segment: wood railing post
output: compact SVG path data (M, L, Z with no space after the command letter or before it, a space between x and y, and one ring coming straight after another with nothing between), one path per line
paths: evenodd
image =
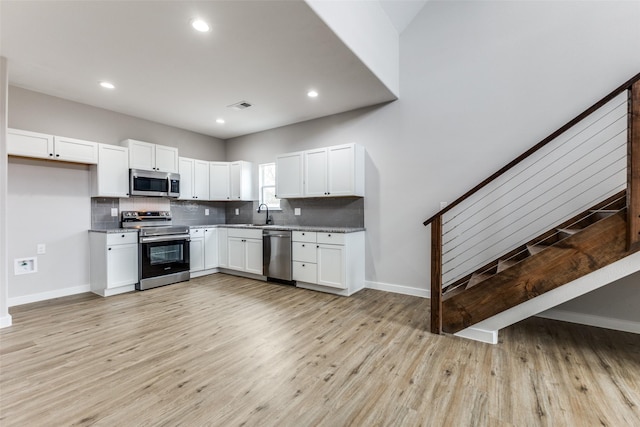
M627 235L628 241L628 251L635 251L640 250L640 81L636 81L631 87L629 96L628 133L628 168L627 166L628 177L627 181L628 231Z
M430 296L431 300L431 332L435 334L442 334L442 216L438 216L432 221L431 232L431 292Z

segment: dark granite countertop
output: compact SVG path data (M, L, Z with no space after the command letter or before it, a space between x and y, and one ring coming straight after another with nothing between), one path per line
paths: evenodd
M133 229L129 228L130 229L120 228L117 228L113 229L90 229L89 232L104 233L108 233L106 234L113 233L137 233L138 231L137 229Z
M298 231L319 232L342 233L349 233L365 231L365 227L349 227L327 226L313 226L291 225L267 225L245 224L219 224L217 225L191 226L191 228L222 227L227 228L263 229L272 230Z

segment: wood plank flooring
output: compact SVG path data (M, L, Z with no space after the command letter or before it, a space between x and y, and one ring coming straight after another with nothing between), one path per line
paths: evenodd
M493 346L444 335L429 334L429 300L367 289L347 298L218 274L179 284L106 298L86 294L11 308L14 326L0 330L0 426L496 426L640 426L640 336L534 318L501 331L501 343Z

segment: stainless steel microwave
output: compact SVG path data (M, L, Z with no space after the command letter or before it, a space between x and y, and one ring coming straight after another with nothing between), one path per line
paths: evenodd
M162 197L179 197L180 193L180 175L176 173L172 173L134 169L130 169L130 196L137 196Z

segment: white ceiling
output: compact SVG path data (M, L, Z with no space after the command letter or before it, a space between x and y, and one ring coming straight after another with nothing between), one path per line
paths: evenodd
M8 59L10 84L32 90L225 139L393 100L394 96L377 78L334 34L303 1L56 1L20 1L0 0L0 54ZM191 28L190 21L196 17L206 19L213 29L207 33L198 33ZM226 107L241 100L254 106L239 112ZM116 84L116 90L102 89L97 85L102 79ZM406 12L399 18L390 17L397 27L408 24ZM321 95L313 100L305 96L309 89L316 89ZM396 10L403 3L425 3L413 1L392 2ZM214 122L219 116L227 121L223 126Z

